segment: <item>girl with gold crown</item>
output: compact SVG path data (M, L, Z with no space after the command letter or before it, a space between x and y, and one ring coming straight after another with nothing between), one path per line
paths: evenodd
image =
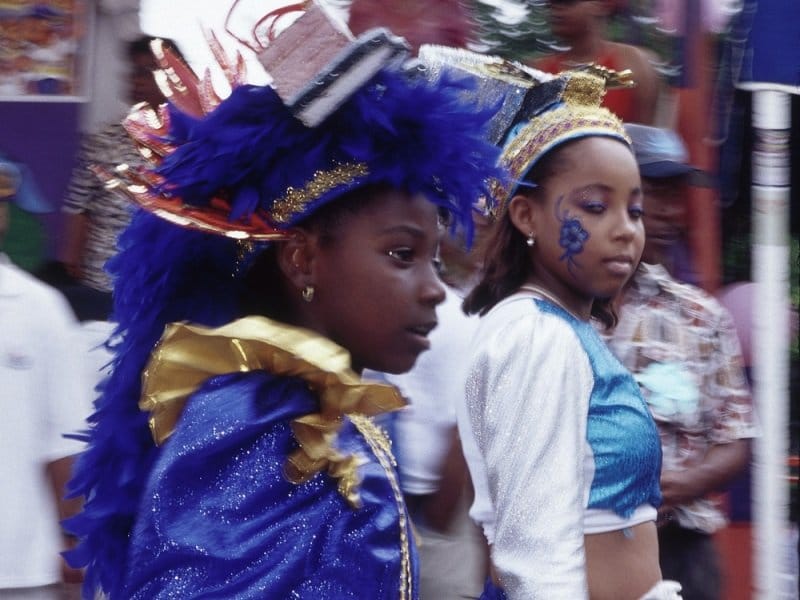
M441 216L447 212L453 227L472 228L471 207L484 193L498 153L481 134L486 117L463 103L464 82L428 82L405 59L406 45L383 30L371 31L354 40L313 8L282 33L261 57L275 79L269 87L243 84L242 63L222 62L234 91L224 100L166 52L158 51L171 102L157 111L137 106L125 124L155 168L100 174L142 206L120 241L121 251L109 266L116 278L113 372L102 389L72 484L73 492L86 498L84 511L66 525L82 540L69 559L86 569L85 596L104 591L111 600L167 598L416 598L416 551L388 440L369 417L404 406L394 387L363 382L358 375L364 367L394 373L407 371L426 348L444 290L435 273ZM302 43L312 33L315 44Z
M679 598L677 583L660 581L655 520L660 501L659 478L661 456L658 434L635 381L610 353L594 330L594 318L611 328L616 320L610 302L633 273L643 252L642 193L637 166L621 121L600 105L606 78L590 72L568 72L539 85L523 105L526 119L515 118L500 160L510 173L510 184L497 186L495 196L501 204L486 251L484 276L464 302L466 311L483 315L467 370L466 411L459 417L462 438L477 494L470 514L482 525L491 547L493 579L488 582L484 598L622 600Z

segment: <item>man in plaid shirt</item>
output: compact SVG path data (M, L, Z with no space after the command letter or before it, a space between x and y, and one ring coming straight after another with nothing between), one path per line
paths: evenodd
M753 411L739 344L730 314L716 299L697 287L677 281L670 273L677 244L684 234L686 192L695 170L686 163L686 151L679 137L669 130L628 124L643 181L646 241L642 262L619 302L619 324L608 339L609 347L635 376L659 428L663 453L661 484L664 500L659 519L659 545L663 577L681 582L685 600L720 598L720 567L710 534L725 525L725 516L711 495L743 470L749 461L749 439L754 437Z

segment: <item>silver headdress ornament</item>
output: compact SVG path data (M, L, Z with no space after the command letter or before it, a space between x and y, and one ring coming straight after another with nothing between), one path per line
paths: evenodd
M479 108L496 110L490 124L488 135L489 141L497 145L502 145L510 129L528 114L527 106L542 103L540 84L555 79L553 75L534 69L520 63L495 56L481 54L467 50L436 45L422 45L419 52L419 58L433 80L440 79L444 73L458 73L475 78L477 82L475 89L468 92L471 96L476 95Z

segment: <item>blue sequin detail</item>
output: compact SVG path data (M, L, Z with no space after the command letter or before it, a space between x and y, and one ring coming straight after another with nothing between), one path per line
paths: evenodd
M590 490L588 508L609 510L627 519L639 505L649 504L657 508L661 503L659 481L661 466L661 447L657 429L647 406L633 377L609 350L592 325L579 320L563 309L547 301L536 299L536 303L540 310L557 316L567 321L575 332L589 359L594 381L589 403L587 439L594 455L595 471Z
M162 448L149 478L131 539L123 597L128 599L179 598L215 598L248 599L278 598L397 599L401 572L400 529L397 504L386 473L355 426L345 419L336 445L343 453L357 453L367 459L359 469L362 507L354 510L338 492L335 480L321 472L305 483L296 486L283 476L285 458L297 446L289 424L292 418L318 410L317 401L304 381L257 372L213 377L188 400L178 427ZM410 558L416 590L416 557L412 541Z

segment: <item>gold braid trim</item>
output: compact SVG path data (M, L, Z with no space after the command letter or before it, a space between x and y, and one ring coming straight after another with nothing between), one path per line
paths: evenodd
M404 498L396 472L396 462L391 450L391 442L386 433L375 424L370 418L363 415L350 415L349 418L370 446L379 463L383 467L389 481L398 510L400 537L401 563L400 568L399 596L401 600L407 600L414 597L413 580L410 557L411 529L411 523L407 516Z
M337 164L333 169L324 171L320 170L315 172L309 181L301 188L288 187L283 197L276 199L270 210L270 219L279 224L285 224L289 222L296 216L302 214L310 203L318 199L326 193L337 187L349 184L360 178L367 176L369 172L366 163Z

